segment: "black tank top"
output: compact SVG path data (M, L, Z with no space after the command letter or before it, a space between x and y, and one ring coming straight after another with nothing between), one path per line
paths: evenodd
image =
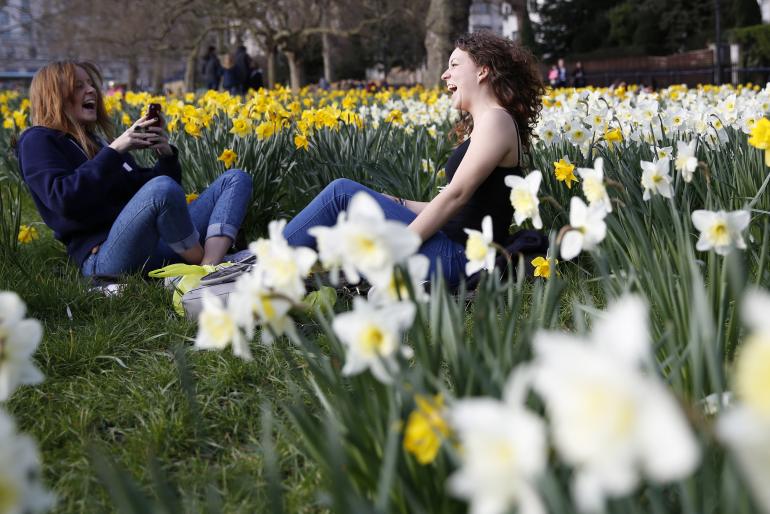
M510 201L510 188L504 184L505 177L509 175L516 175L523 176L520 166L510 167L503 167L497 166L480 185L469 200L441 229L452 240L465 245L467 237L464 228L481 230L481 222L486 215L490 215L492 220L494 241L503 246L509 234L509 228L513 215L513 208ZM445 168L448 184L450 184L470 144L470 137L450 154ZM519 161L521 158L521 146L519 141L518 149Z

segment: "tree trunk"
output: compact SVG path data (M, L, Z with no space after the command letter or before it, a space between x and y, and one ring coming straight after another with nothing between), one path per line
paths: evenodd
M322 51L324 75L326 80L330 85L335 79L334 74L333 51L333 47L331 39L331 35L327 33L322 33Z
M138 68L138 63L136 54L133 54L128 57L128 66L127 89L130 90L135 90L137 86Z
M448 58L452 51L451 34L451 2L447 0L431 0L426 19L426 28L425 45L427 56L427 76L424 82L426 86L431 87L439 84L441 74L446 67Z
M275 84L276 72L276 62L275 64L276 56L276 51L274 47L269 47L266 52L266 73L267 87L270 89L274 88Z
M153 63L151 85L153 92L157 94L163 94L164 72L164 65L163 58L160 54L156 53L154 57Z
M288 51L284 50L283 52L287 59L289 65L290 77L290 82L291 88L294 93L297 93L301 87L302 83L302 63L300 55L293 51Z
M197 45L190 50L186 58L186 66L184 78L184 86L186 92L191 92L195 91L195 81L198 59L198 50Z

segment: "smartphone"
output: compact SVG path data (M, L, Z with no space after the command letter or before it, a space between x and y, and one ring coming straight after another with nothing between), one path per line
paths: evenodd
M148 107L147 118L150 119L155 119L155 122L147 126L149 127L162 127L162 123L160 115L161 111L161 105L157 103L150 103Z

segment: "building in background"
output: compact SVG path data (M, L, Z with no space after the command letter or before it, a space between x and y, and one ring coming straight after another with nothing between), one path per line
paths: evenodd
M520 29L523 25L523 16L525 15L524 0L474 0L470 6L468 25L469 32L480 30L488 30L514 40L519 40Z

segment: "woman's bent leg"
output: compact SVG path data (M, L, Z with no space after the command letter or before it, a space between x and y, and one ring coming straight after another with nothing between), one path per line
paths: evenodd
M459 243L452 240L444 233L439 231L421 245L419 252L427 257L430 261L429 278L432 280L439 270L439 262L442 275L450 287L456 287L465 275L465 265L467 261L465 254L465 248Z
M397 220L409 225L416 216L413 212L393 201L389 198L354 181L347 179L336 179L327 186L299 213L285 226L283 234L291 246L304 246L316 249L315 238L307 233L309 229L316 226L332 226L336 224L340 212L347 210L351 198L358 192L365 192L374 198L383 210L387 219Z
M251 176L240 170L233 169L227 171L218 177L198 198L189 205L190 215L198 231L201 235L201 242L204 246L203 264L216 264L220 262L235 239L244 218L251 196L252 186Z
M166 176L161 176L150 180L139 190L123 209L112 226L107 238L101 245L97 253L91 256L84 262L82 270L85 275L116 275L138 271L144 267L157 267L162 259L155 254L159 239L163 240L176 255L186 255L192 252L202 253L198 232L193 225L188 211L183 190L174 180Z

